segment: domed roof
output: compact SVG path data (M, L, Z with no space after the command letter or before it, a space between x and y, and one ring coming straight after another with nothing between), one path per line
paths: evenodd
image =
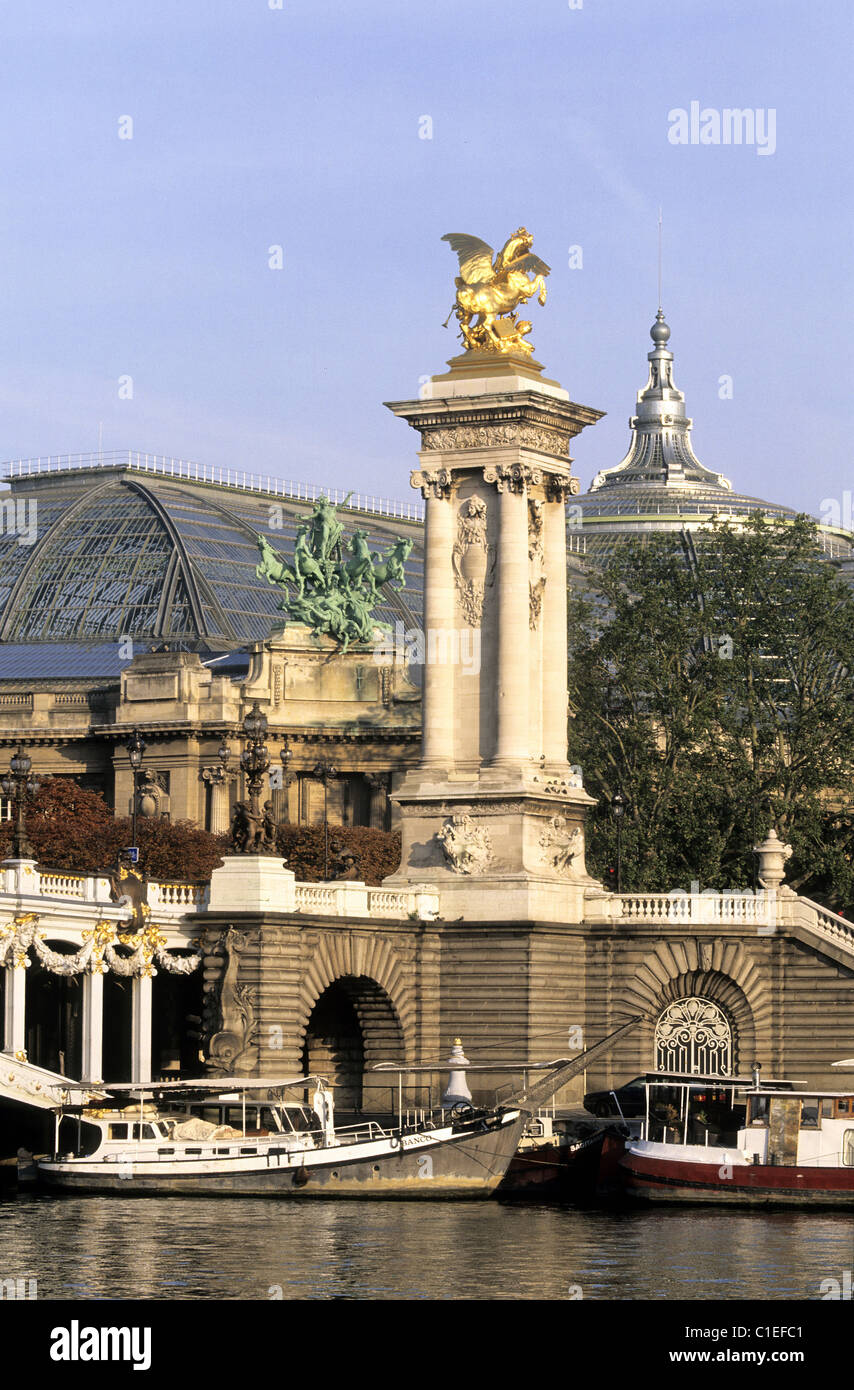
M632 433L628 452L619 464L596 475L588 492L574 499L568 514L568 544L571 557L603 558L621 539L633 534L692 531L716 518L734 521L759 510L771 518L792 519L798 514L790 507L734 492L729 479L704 467L695 455L690 436L693 423L686 413L684 395L673 382L673 354L666 346L671 334L660 307L650 333L654 348L648 353L649 373L647 384L637 395L637 414L629 420ZM854 536L828 527L820 527L822 545L832 559L843 562L854 561Z
M286 619L280 607L283 591L256 576L260 532L284 555L292 554L297 522L311 510L311 501L179 477L162 472L88 465L68 472L15 477L3 508L33 525L4 526L0 542L0 644L156 639L193 649L223 651L262 639ZM368 533L368 544L382 551L400 534L412 536L420 553L421 535L419 522L342 507L339 516L348 537L358 526ZM378 619L415 625L421 602L421 556L414 549L403 592L386 585Z

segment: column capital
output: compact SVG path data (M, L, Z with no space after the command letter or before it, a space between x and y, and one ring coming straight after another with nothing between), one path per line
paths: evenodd
M415 470L411 475L410 482L411 486L420 490L424 499L433 498L437 500L449 500L451 496L453 477L451 470L444 468Z

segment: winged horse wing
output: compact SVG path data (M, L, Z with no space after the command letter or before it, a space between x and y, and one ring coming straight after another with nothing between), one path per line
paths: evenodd
M489 282L494 279L493 260L495 254L493 248L477 237L466 234L451 233L444 235L441 239L448 242L459 259L461 277L466 284L472 285L478 283Z

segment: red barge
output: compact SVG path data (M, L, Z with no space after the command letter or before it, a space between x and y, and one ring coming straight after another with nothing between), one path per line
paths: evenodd
M854 1206L854 1092L803 1090L784 1082L759 1085L758 1068L752 1079L651 1076L644 1078L646 1105L639 1137L607 1140L603 1163L608 1161L619 1190L629 1199L640 1202L839 1207Z

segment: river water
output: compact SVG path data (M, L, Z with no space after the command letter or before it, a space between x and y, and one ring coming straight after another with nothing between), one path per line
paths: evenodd
M256 1198L105 1198L25 1195L0 1197L0 1279L36 1279L38 1299L269 1300L365 1299L724 1300L820 1299L822 1280L839 1279L854 1269L854 1214L665 1209L645 1211L585 1210L494 1201L431 1203L293 1201Z

